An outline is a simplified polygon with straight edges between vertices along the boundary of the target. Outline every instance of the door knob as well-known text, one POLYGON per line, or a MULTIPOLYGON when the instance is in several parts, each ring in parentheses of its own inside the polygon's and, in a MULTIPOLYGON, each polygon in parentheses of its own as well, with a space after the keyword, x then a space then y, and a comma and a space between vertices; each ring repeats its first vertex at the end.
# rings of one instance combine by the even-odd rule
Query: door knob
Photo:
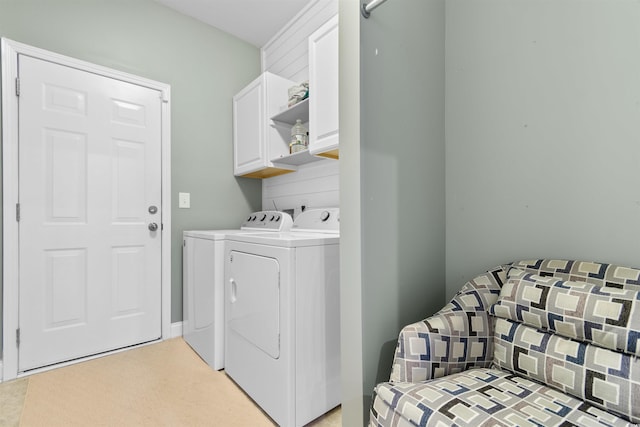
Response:
POLYGON ((151 231, 155 231, 159 228, 158 227, 157 223, 151 223, 148 225, 148 229, 151 231))

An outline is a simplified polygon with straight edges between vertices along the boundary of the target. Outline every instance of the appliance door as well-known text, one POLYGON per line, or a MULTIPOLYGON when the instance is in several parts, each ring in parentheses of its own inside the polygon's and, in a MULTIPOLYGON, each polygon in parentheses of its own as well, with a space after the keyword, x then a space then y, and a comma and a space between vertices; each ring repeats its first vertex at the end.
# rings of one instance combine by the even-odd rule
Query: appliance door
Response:
POLYGON ((230 251, 228 269, 229 285, 227 320, 227 329, 239 335, 272 358, 277 360, 280 356, 280 265, 276 258, 237 251, 230 251))

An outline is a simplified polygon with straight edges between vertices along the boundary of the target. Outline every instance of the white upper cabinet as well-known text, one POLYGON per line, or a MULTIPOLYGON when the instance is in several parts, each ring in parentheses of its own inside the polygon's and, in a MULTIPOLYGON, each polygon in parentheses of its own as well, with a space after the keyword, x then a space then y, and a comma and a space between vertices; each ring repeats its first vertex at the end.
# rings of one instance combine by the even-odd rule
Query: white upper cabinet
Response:
POLYGON ((290 128, 269 119, 280 112, 282 108, 287 106, 288 100, 288 88, 296 83, 271 73, 265 72, 236 95, 233 99, 234 164, 234 175, 255 178, 266 178, 292 172, 297 168, 284 165, 274 165, 270 159, 289 154, 289 148, 288 144, 290 128))
POLYGON ((315 155, 337 159, 339 155, 339 113, 338 109, 339 99, 338 40, 338 16, 336 15, 324 24, 309 37, 309 152, 315 155))

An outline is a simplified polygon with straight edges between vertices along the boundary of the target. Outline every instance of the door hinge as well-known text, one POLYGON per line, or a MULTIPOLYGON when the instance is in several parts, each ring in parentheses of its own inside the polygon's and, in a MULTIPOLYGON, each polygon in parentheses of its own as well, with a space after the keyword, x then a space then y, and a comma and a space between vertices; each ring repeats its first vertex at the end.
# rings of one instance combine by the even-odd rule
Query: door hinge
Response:
POLYGON ((16 329, 16 346, 19 347, 20 345, 20 329, 18 329, 20 328, 16 329))
POLYGON ((15 80, 15 86, 16 96, 20 97, 20 81, 19 77, 16 77, 15 80))
POLYGON ((19 222, 20 220, 20 213, 21 215, 20 207, 20 203, 16 203, 16 221, 19 222))

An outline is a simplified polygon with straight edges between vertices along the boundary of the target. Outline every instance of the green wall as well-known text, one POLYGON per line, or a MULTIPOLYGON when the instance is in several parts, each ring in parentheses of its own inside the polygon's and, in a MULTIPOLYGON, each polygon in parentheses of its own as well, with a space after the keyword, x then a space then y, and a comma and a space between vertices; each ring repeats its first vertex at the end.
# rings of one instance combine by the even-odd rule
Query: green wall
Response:
MULTIPOLYGON (((341 9, 343 44, 360 37, 359 68, 360 107, 349 105, 353 100, 341 99, 341 202, 342 288, 342 292, 343 358, 343 424, 356 426, 367 418, 374 386, 378 382, 388 380, 399 331, 402 326, 425 318, 443 306, 445 286, 445 142, 444 125, 445 83, 444 44, 445 0, 394 0, 381 5, 367 20, 354 14, 357 4, 343 2, 341 9), (353 212, 359 212, 359 218, 353 218, 353 212), (359 27, 359 35, 352 32, 359 27)), ((348 87, 351 95, 357 80, 343 67, 341 89, 348 87)), ((351 58, 358 58, 358 52, 350 51, 351 58)), ((354 61, 341 54, 341 60, 354 61)))
POLYGON ((514 260, 545 257, 592 260, 634 266, 640 266, 640 53, 640 3, 634 0, 485 0, 481 1, 447 0, 446 28, 447 238, 447 295, 453 295, 466 280, 496 265, 514 260))
POLYGON ((638 175, 640 159, 640 3, 635 0, 395 0, 384 3, 366 20, 357 16, 358 0, 340 0, 341 30, 341 74, 341 246, 343 378, 343 425, 361 425, 367 419, 373 383, 388 378, 395 337, 401 326, 441 307, 467 280, 496 265, 514 260, 542 257, 572 258, 640 266, 640 190, 638 175))
POLYGON ((362 337, 362 279, 361 256, 362 248, 360 223, 361 219, 360 165, 361 148, 360 143, 360 100, 361 96, 360 79, 360 3, 356 0, 339 0, 339 75, 340 95, 339 99, 340 141, 340 211, 341 233, 340 237, 341 321, 341 358, 342 426, 357 426, 362 424, 364 407, 363 375, 362 358, 363 354, 362 337))
POLYGON ((0 0, 0 36, 65 55, 170 84, 172 99, 172 145, 171 158, 172 180, 172 322, 182 321, 182 230, 199 228, 236 228, 244 215, 261 207, 261 181, 233 177, 232 126, 232 96, 260 73, 259 49, 232 36, 171 10, 151 0, 0 0), (177 192, 191 192, 191 209, 177 209, 177 192))
POLYGON ((365 397, 369 399, 375 383, 388 380, 400 327, 423 319, 441 308, 444 300, 445 266, 445 220, 444 45, 444 0, 402 0, 386 2, 361 23, 361 194, 363 345, 363 360, 365 397))

